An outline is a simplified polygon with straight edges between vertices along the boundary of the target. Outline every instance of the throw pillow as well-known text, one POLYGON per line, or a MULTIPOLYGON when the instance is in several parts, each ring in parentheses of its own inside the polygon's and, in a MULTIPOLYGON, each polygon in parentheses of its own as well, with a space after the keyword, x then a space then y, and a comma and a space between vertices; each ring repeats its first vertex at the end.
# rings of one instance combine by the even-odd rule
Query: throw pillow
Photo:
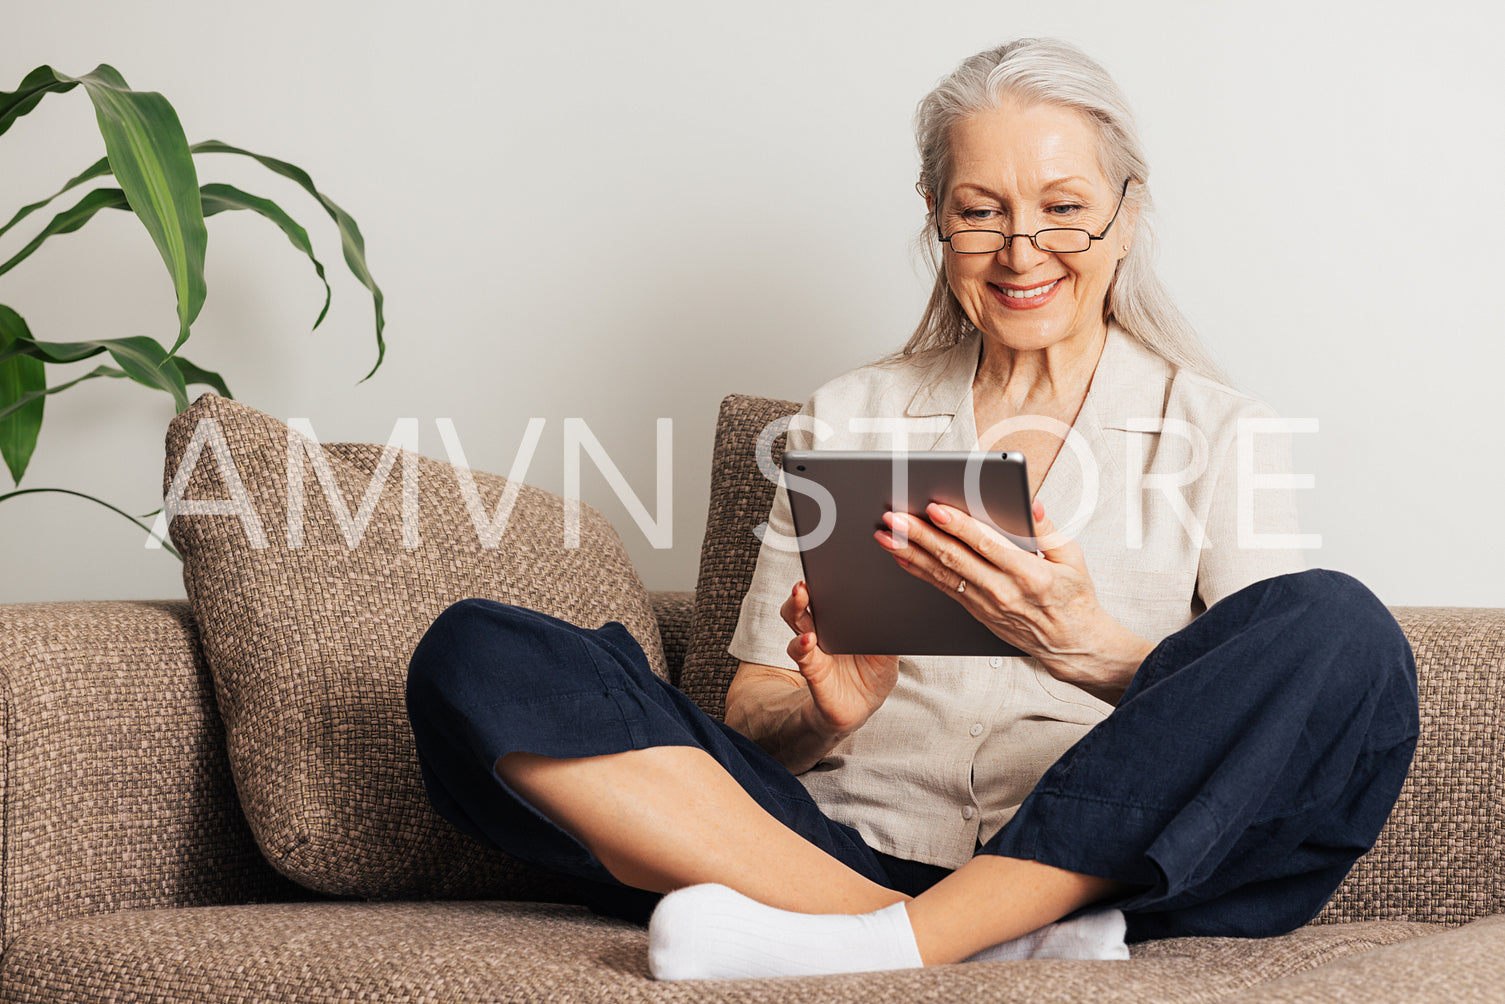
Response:
POLYGON ((420 637, 443 608, 465 597, 482 596, 530 607, 590 628, 620 620, 642 645, 656 673, 664 674, 664 661, 650 601, 611 524, 582 504, 578 547, 565 547, 566 506, 559 496, 409 452, 357 444, 313 445, 273 417, 207 393, 174 420, 168 430, 163 490, 172 505, 171 536, 184 558, 184 577, 225 722, 230 762, 246 817, 265 855, 283 874, 320 893, 369 897, 570 898, 570 886, 481 845, 451 827, 428 805, 403 704, 407 663, 420 637), (517 491, 505 532, 486 548, 471 515, 490 517, 505 490, 517 491))

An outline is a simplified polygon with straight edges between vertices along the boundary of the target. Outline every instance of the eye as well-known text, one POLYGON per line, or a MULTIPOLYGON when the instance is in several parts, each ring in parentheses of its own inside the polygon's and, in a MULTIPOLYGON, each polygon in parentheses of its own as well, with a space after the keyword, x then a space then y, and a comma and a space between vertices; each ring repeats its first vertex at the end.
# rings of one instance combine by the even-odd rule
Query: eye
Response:
POLYGON ((1051 206, 1047 208, 1047 213, 1053 215, 1064 217, 1068 217, 1077 213, 1084 209, 1081 205, 1067 203, 1069 204, 1060 204, 1051 206))
POLYGON ((995 220, 999 214, 997 210, 986 208, 969 208, 961 211, 960 215, 963 220, 969 223, 980 223, 995 220))

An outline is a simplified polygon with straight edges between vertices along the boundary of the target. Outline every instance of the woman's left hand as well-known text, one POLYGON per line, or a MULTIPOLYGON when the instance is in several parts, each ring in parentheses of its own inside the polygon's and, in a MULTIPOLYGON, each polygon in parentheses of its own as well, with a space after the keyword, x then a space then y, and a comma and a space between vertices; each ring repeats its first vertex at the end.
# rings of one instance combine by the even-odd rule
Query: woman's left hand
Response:
POLYGON ((925 509, 929 521, 901 513, 886 513, 884 519, 890 531, 876 531, 875 537, 907 571, 950 595, 997 636, 1039 659, 1048 673, 1115 704, 1142 661, 1155 646, 1122 626, 1100 606, 1080 546, 1054 528, 1038 500, 1033 507, 1041 555, 1031 554, 961 510, 933 502, 925 509), (908 537, 903 546, 890 530, 908 537))

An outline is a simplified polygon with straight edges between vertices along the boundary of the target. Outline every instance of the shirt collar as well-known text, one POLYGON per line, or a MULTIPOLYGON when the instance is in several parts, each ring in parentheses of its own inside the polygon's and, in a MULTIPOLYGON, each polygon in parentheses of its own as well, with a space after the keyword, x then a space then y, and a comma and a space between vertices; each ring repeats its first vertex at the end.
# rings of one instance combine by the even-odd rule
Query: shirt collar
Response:
MULTIPOLYGON (((1166 361, 1112 322, 1083 407, 1092 409, 1102 429, 1129 429, 1134 419, 1159 419, 1163 414, 1171 367, 1166 361)), ((938 352, 931 365, 923 367, 918 384, 905 411, 909 417, 955 416, 971 409, 971 390, 980 358, 981 336, 974 330, 964 341, 938 352)))
POLYGON ((954 416, 962 412, 971 410, 970 393, 980 357, 981 335, 974 331, 961 342, 937 352, 930 365, 922 367, 917 388, 911 398, 905 412, 908 417, 954 416))
MULTIPOLYGON (((1170 364, 1112 322, 1082 406, 1073 425, 1071 440, 1062 447, 1072 453, 1085 447, 1095 462, 1084 468, 1078 457, 1060 457, 1051 466, 1038 493, 1047 510, 1064 514, 1075 512, 1082 497, 1096 499, 1112 495, 1121 489, 1124 476, 1115 450, 1108 448, 1102 436, 1105 430, 1158 431, 1172 372, 1170 364)), ((929 365, 917 367, 918 384, 905 413, 916 418, 943 416, 951 419, 930 449, 972 450, 978 447, 971 390, 980 357, 981 335, 974 331, 966 340, 939 351, 929 365)))
POLYGON ((1173 368, 1163 358, 1114 324, 1110 324, 1107 338, 1082 410, 1092 409, 1100 427, 1105 429, 1128 430, 1137 428, 1143 432, 1146 420, 1155 423, 1156 429, 1164 411, 1173 368))

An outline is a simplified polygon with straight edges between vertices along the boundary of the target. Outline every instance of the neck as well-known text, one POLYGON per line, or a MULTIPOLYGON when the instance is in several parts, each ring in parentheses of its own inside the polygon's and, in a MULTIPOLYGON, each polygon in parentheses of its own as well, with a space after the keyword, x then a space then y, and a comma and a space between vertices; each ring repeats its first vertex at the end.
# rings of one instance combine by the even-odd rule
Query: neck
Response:
POLYGON ((974 398, 985 397, 1001 402, 1017 413, 1048 412, 1053 404, 1073 400, 1079 402, 1086 392, 1106 341, 1107 329, 1106 324, 1100 329, 1080 338, 1063 340, 1040 349, 1026 350, 1012 348, 983 331, 981 356, 973 382, 974 398))

